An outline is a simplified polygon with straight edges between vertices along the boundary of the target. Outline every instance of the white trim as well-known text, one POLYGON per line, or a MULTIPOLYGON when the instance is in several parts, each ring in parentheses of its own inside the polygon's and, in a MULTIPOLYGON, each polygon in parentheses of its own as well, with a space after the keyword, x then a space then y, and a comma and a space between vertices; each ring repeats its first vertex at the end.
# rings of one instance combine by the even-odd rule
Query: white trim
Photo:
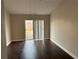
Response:
MULTIPOLYGON (((14 41, 28 41, 24 39, 17 39, 15 40, 11 40, 14 41)), ((42 39, 32 39, 35 40, 40 40, 49 39, 51 38, 46 38, 42 39)))
POLYGON ((10 45, 12 41, 9 41, 7 44, 8 47, 10 45))
POLYGON ((63 50, 66 52, 75 59, 78 59, 78 57, 74 55, 74 54, 70 52, 59 44, 55 41, 53 39, 49 39, 58 46, 63 50))
POLYGON ((25 41, 25 39, 17 39, 15 40, 11 40, 14 41, 25 41))

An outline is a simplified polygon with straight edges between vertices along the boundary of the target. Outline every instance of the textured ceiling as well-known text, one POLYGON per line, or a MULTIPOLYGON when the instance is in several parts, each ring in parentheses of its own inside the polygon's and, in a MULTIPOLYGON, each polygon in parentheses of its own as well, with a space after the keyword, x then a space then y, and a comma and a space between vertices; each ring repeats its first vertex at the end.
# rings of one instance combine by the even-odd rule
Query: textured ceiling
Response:
POLYGON ((5 0, 4 5, 5 3, 5 7, 10 13, 15 14, 50 14, 59 4, 62 0, 5 0))

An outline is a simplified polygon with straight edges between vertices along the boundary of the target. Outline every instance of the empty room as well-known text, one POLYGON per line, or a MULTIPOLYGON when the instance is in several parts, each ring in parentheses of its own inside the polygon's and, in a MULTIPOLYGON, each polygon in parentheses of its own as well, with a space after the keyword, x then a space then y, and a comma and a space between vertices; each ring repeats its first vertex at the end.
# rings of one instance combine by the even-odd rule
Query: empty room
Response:
POLYGON ((2 37, 1 39, 2 59, 78 59, 78 14, 77 16, 78 11, 77 0, 2 0, 1 14, 2 18, 1 20, 2 24, 1 33, 2 37))

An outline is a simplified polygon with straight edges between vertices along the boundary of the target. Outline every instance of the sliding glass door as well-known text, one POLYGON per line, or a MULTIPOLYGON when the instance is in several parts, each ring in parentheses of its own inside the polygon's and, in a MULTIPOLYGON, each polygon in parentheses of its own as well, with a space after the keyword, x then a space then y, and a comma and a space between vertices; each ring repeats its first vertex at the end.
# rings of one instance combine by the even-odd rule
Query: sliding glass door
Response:
POLYGON ((30 40, 33 39, 33 20, 25 20, 25 38, 26 40, 30 40))
POLYGON ((28 40, 33 39, 37 40, 42 39, 40 40, 44 39, 44 20, 25 20, 25 39, 28 40))

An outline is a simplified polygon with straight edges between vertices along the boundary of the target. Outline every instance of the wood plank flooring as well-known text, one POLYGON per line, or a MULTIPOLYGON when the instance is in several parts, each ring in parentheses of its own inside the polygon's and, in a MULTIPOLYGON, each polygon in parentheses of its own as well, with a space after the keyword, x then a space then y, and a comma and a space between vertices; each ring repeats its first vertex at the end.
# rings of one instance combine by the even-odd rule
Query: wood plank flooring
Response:
POLYGON ((56 45, 50 40, 43 40, 45 41, 41 40, 33 41, 35 40, 30 40, 28 41, 24 41, 16 42, 12 42, 8 47, 8 59, 74 59, 70 56, 56 45))

